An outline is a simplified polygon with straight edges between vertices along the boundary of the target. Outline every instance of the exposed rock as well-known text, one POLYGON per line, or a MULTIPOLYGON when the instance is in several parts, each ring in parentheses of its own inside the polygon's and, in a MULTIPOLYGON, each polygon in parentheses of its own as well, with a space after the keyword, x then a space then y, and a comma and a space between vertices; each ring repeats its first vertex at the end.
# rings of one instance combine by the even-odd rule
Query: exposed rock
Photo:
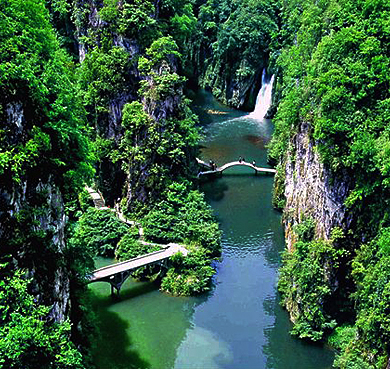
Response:
POLYGON ((257 94, 261 88, 261 73, 263 68, 259 67, 258 71, 250 76, 244 77, 236 77, 232 82, 226 92, 227 100, 228 105, 232 106, 238 109, 249 111, 253 111, 256 103, 257 94))
POLYGON ((9 126, 13 133, 12 138, 16 141, 23 132, 24 122, 24 117, 23 104, 20 102, 9 102, 6 107, 7 125, 9 126))
MULTIPOLYGON (((121 135, 122 131, 121 123, 123 106, 127 103, 135 100, 137 96, 138 81, 141 79, 137 68, 133 65, 127 72, 126 78, 128 79, 127 88, 111 98, 107 106, 108 112, 105 117, 100 117, 97 130, 102 137, 109 138, 119 139, 121 135)), ((108 26, 107 22, 104 22, 99 15, 99 10, 103 5, 102 1, 96 0, 89 0, 85 1, 80 1, 75 5, 77 17, 76 24, 79 53, 79 59, 82 64, 88 52, 88 44, 83 40, 86 37, 93 41, 97 46, 101 46, 101 34, 104 27, 108 26), (88 11, 84 11, 87 7, 88 11)), ((114 33, 112 36, 112 42, 114 46, 123 48, 129 55, 129 60, 140 54, 140 48, 137 42, 114 33)))
MULTIPOLYGON (((51 174, 47 173, 43 179, 38 177, 36 168, 31 168, 21 173, 18 180, 13 179, 10 171, 3 173, 0 178, 0 228, 1 252, 2 256, 10 260, 15 266, 26 270, 28 275, 32 277, 32 291, 39 303, 51 306, 50 317, 57 321, 62 321, 67 318, 70 306, 69 289, 69 279, 64 260, 66 220, 62 195, 51 174)), ((6 105, 5 118, 9 141, 13 145, 22 145, 27 136, 27 132, 30 128, 25 120, 23 104, 18 102, 11 102, 6 105)))
MULTIPOLYGON (((200 85, 205 88, 210 88, 216 98, 225 104, 235 108, 247 111, 253 111, 256 103, 257 94, 261 87, 261 73, 264 67, 260 65, 257 71, 245 76, 234 75, 222 76, 218 76, 210 80, 210 76, 205 76, 200 78, 200 85)), ((223 73, 219 71, 215 73, 223 73)))
POLYGON ((344 205, 350 186, 349 180, 347 175, 343 176, 334 177, 329 169, 324 166, 315 147, 315 144, 310 137, 310 125, 302 123, 298 132, 293 141, 293 151, 288 154, 286 167, 285 190, 286 204, 284 212, 284 220, 287 245, 290 251, 297 239, 292 230, 293 226, 300 222, 305 218, 310 217, 314 220, 316 225, 315 234, 316 238, 329 239, 331 230, 335 227, 347 228, 351 220, 344 205))
MULTIPOLYGON (((346 246, 347 238, 342 239, 343 245, 331 240, 332 230, 336 227, 341 228, 346 236, 352 221, 350 213, 344 204, 352 183, 348 175, 338 172, 336 177, 332 171, 323 164, 315 146, 315 141, 311 138, 310 125, 302 121, 297 133, 290 143, 291 147, 285 158, 285 173, 284 186, 285 204, 283 218, 287 248, 291 252, 295 252, 295 245, 299 239, 305 242, 312 240, 332 241, 330 247, 337 248, 346 246), (297 224, 301 224, 301 228, 296 228, 297 224)), ((323 319, 327 320, 327 324, 332 324, 337 305, 340 283, 344 283, 345 278, 344 269, 324 255, 316 248, 316 244, 306 243, 307 248, 307 255, 301 255, 302 249, 295 256, 294 271, 289 271, 289 284, 288 292, 283 301, 293 323, 305 324, 317 334, 322 335, 324 329, 317 323, 323 319), (304 282, 300 279, 299 270, 302 262, 302 268, 308 268, 304 265, 313 256, 312 252, 316 253, 321 270, 304 282), (303 294, 307 292, 308 285, 318 286, 318 284, 325 286, 334 299, 330 305, 330 299, 323 297, 319 294, 316 302, 305 300, 303 294), (311 308, 310 303, 314 303, 320 308, 317 312, 321 318, 311 319, 311 308)), ((279 182, 284 181, 281 177, 279 182)))
MULTIPOLYGON (((33 278, 32 290, 38 301, 43 304, 52 306, 50 313, 50 317, 57 321, 63 321, 67 318, 70 306, 69 289, 69 280, 67 271, 63 261, 63 255, 65 248, 65 238, 64 233, 66 222, 62 197, 60 192, 49 177, 49 181, 34 183, 25 179, 19 184, 14 184, 11 190, 4 188, 0 188, 1 205, 0 220, 0 238, 7 241, 12 238, 14 229, 12 225, 18 225, 16 218, 23 212, 34 213, 30 222, 27 223, 22 231, 26 233, 33 232, 42 232, 50 238, 46 239, 50 244, 50 251, 41 246, 42 255, 40 255, 29 249, 30 245, 24 245, 20 248, 6 248, 13 258, 16 266, 27 270, 29 276, 33 278), (39 197, 39 205, 34 204, 39 197), (52 259, 55 254, 55 260, 52 259)), ((37 246, 33 244, 31 248, 37 246)))

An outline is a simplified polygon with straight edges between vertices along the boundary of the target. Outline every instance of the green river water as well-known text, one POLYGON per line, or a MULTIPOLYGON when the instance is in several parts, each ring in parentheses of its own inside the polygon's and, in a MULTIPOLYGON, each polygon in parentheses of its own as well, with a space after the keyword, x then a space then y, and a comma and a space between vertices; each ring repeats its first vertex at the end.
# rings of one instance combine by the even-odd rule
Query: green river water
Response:
MULTIPOLYGON (((331 368, 333 353, 329 348, 306 343, 288 335, 291 328, 287 313, 279 305, 279 298, 276 287, 280 256, 284 243, 280 214, 271 207, 273 177, 252 174, 250 168, 230 168, 222 178, 203 183, 201 187, 214 210, 224 232, 222 245, 223 249, 221 262, 217 263, 217 271, 212 292, 199 297, 178 298, 161 293, 155 285, 127 280, 121 290, 119 300, 111 300, 109 284, 101 282, 92 284, 96 314, 102 333, 93 357, 99 369, 128 369, 132 368, 175 369, 324 369, 331 368)), ((219 165, 238 159, 240 155, 248 161, 256 160, 257 166, 267 166, 265 145, 270 138, 273 129, 271 121, 254 119, 218 104, 209 93, 201 92, 195 101, 196 109, 205 128, 205 137, 202 150, 202 158, 207 161, 212 158, 219 165), (214 114, 218 111, 225 114, 214 114)), ((110 264, 111 260, 97 259, 96 267, 110 264)))

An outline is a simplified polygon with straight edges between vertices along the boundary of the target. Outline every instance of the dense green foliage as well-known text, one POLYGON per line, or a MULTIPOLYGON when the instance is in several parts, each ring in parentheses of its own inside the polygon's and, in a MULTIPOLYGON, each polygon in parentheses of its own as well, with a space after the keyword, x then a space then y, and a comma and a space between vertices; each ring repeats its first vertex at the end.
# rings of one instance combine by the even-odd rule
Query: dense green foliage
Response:
POLYGON ((71 241, 72 244, 82 249, 90 255, 113 256, 115 248, 120 240, 128 231, 130 227, 121 221, 116 217, 115 213, 108 209, 102 210, 90 207, 80 218, 71 241))
POLYGON ((384 368, 389 351, 389 201, 390 4, 382 0, 265 0, 145 1, 137 0, 90 2, 47 1, 46 5, 40 0, 0 0, 0 205, 5 211, 0 212, 1 261, 14 259, 0 283, 0 294, 2 321, 1 364, 8 367, 54 367, 83 367, 82 359, 71 342, 80 333, 67 323, 48 322, 50 307, 44 307, 55 300, 53 284, 59 270, 70 280, 71 316, 76 324, 82 319, 81 292, 94 255, 114 255, 123 260, 156 250, 139 242, 137 229, 121 222, 112 211, 92 209, 82 186, 92 177, 91 156, 96 159, 97 183, 111 205, 119 199, 123 210, 143 224, 147 241, 162 243, 176 242, 186 244, 190 252, 187 257, 173 256, 165 275, 156 267, 141 272, 137 276, 162 276, 161 289, 177 295, 195 294, 208 290, 213 273, 212 261, 220 252, 220 231, 203 197, 190 183, 199 137, 196 121, 183 94, 184 76, 198 79, 202 86, 209 86, 218 98, 233 105, 251 106, 262 68, 267 66, 271 51, 270 67, 277 73, 276 91, 278 109, 275 119, 275 133, 269 149, 270 160, 279 163, 273 204, 281 209, 285 205, 283 168, 288 160, 294 160, 293 136, 305 125, 327 171, 335 178, 345 176, 350 190, 345 202, 350 220, 348 233, 334 228, 332 240, 316 239, 315 224, 308 217, 291 229, 297 240, 289 252, 284 253, 279 285, 285 304, 294 320, 294 334, 314 340, 321 340, 338 324, 329 340, 339 351, 335 365, 341 368, 384 368), (83 213, 77 224, 70 224, 63 241, 64 208, 73 222, 81 209, 83 213), (35 275, 30 285, 24 273, 12 271, 15 264, 35 275), (27 285, 42 299, 37 302, 27 291, 27 285), (80 66, 76 66, 76 43, 79 48, 80 66), (70 57, 60 46, 64 46, 74 54, 70 57), (80 207, 76 204, 76 195, 80 193, 80 207), (331 304, 335 298, 340 312, 331 304), (246 89, 244 102, 239 93, 246 89))
POLYGON ((388 354, 390 347, 389 311, 390 297, 389 293, 390 283, 389 271, 390 267, 390 228, 384 228, 372 242, 361 246, 352 262, 352 277, 356 283, 357 289, 353 295, 356 311, 356 320, 354 325, 346 325, 338 327, 330 337, 329 341, 338 351, 335 362, 336 367, 356 369, 364 369, 385 368, 388 360, 388 354))
POLYGON ((154 207, 142 220, 144 227, 145 236, 149 239, 155 242, 182 242, 188 244, 195 243, 209 250, 212 254, 217 255, 219 251, 220 243, 220 232, 216 223, 211 209, 206 203, 204 199, 204 195, 198 191, 190 190, 188 183, 172 183, 164 193, 164 197, 160 202, 156 203, 154 207))
MULTIPOLYGON (((69 323, 56 322, 64 313, 63 320, 67 318, 65 310, 72 315, 79 307, 80 302, 73 287, 69 293, 72 304, 65 300, 58 304, 59 290, 71 288, 68 278, 75 266, 81 259, 71 259, 66 249, 64 234, 66 220, 64 209, 73 201, 93 172, 90 162, 90 148, 87 136, 85 113, 78 94, 74 62, 61 47, 50 21, 50 15, 42 0, 1 0, 0 5, 0 206, 0 263, 9 262, 1 273, 1 366, 9 368, 85 368, 84 359, 71 342, 73 329, 69 323), (34 276, 31 280, 26 276, 34 276)), ((81 275, 75 275, 74 282, 81 280, 81 275)))
MULTIPOLYGON (((390 276, 389 272, 390 268, 390 228, 383 228, 375 239, 370 243, 361 247, 353 261, 352 275, 356 284, 357 289, 353 296, 356 306, 357 316, 355 324, 358 338, 350 340, 351 351, 357 353, 367 361, 376 364, 371 358, 373 354, 377 362, 377 367, 384 366, 384 362, 390 349, 389 309, 390 297, 389 293, 390 283, 390 276)), ((339 359, 346 361, 347 350, 339 359)))
MULTIPOLYGON (((189 183, 172 183, 164 193, 163 199, 154 205, 146 215, 140 220, 144 228, 144 235, 147 241, 166 245, 172 241, 184 245, 190 252, 185 258, 179 254, 174 255, 169 262, 169 269, 166 273, 160 270, 158 274, 162 274, 161 288, 165 291, 177 295, 192 295, 206 291, 210 288, 211 278, 215 272, 210 265, 212 261, 220 252, 220 243, 221 233, 209 207, 206 203, 202 194, 194 190, 190 190, 189 183)), ((119 260, 124 260, 155 251, 159 250, 159 246, 151 246, 140 243, 138 237, 138 230, 134 228, 122 237, 114 253, 119 260)), ((134 273, 136 277, 155 278, 156 267, 134 273)))
POLYGON ((9 275, 2 265, 0 285, 0 367, 5 368, 19 368, 34 369, 38 367, 45 369, 71 369, 84 368, 81 355, 69 340, 70 325, 68 321, 61 323, 49 324, 45 321, 51 307, 39 305, 35 302, 34 296, 28 292, 28 281, 21 270, 9 275))
MULTIPOLYGON (((201 253, 208 254, 205 263, 210 264, 212 256, 219 253, 220 232, 203 198, 198 192, 190 190, 187 180, 192 176, 193 162, 199 139, 199 132, 195 125, 197 120, 182 92, 185 79, 179 74, 187 59, 181 57, 181 53, 189 50, 186 44, 195 29, 196 19, 194 15, 195 4, 190 1, 185 2, 167 1, 160 5, 149 1, 123 1, 107 0, 97 6, 95 16, 102 21, 98 26, 93 22, 87 10, 80 4, 75 5, 74 12, 80 45, 85 54, 82 61, 79 75, 80 85, 90 124, 95 128, 91 135, 94 142, 94 152, 98 162, 98 185, 110 205, 120 199, 121 210, 145 224, 145 237, 149 240, 167 243, 173 241, 198 244, 201 253), (171 224, 166 224, 163 230, 160 218, 162 209, 171 215, 171 224)), ((122 260, 155 250, 139 243, 135 234, 123 232, 119 226, 115 232, 115 219, 90 208, 81 218, 73 239, 74 245, 81 245, 102 254, 115 251, 116 256, 122 260)), ((189 288, 175 288, 174 294, 197 293, 206 288, 194 286, 189 288)), ((202 279, 208 286, 212 272, 207 271, 208 276, 202 279)), ((185 270, 181 262, 180 272, 185 270)))
POLYGON ((94 123, 97 128, 99 133, 104 137, 108 134, 105 132, 110 126, 107 124, 109 111, 109 103, 119 94, 123 94, 131 90, 131 79, 128 73, 132 63, 129 53, 120 47, 114 47, 105 52, 97 48, 90 51, 86 56, 81 66, 79 74, 80 86, 84 92, 84 103, 87 108, 89 115, 89 122, 94 123))
MULTIPOLYGON (((389 55, 390 5, 386 1, 350 0, 321 1, 299 0, 285 1, 281 15, 282 27, 278 36, 274 41, 272 64, 278 74, 277 91, 279 103, 275 120, 275 131, 270 147, 270 159, 285 164, 287 160, 295 160, 294 136, 305 126, 327 171, 335 179, 341 178, 350 187, 345 202, 350 220, 345 238, 329 245, 318 239, 303 246, 300 240, 291 253, 285 255, 281 275, 280 288, 285 296, 284 302, 296 319, 295 332, 302 336, 319 337, 335 318, 340 325, 348 318, 347 324, 337 328, 330 341, 341 351, 334 365, 341 368, 382 368, 386 366, 389 344, 387 334, 388 306, 386 290, 389 269, 386 252, 386 237, 389 218, 389 132, 390 123, 388 106, 390 95, 389 89, 390 63, 389 55), (325 300, 332 301, 342 309, 338 311, 325 300), (319 309, 326 319, 324 325, 318 314, 319 309), (298 298, 298 304, 291 302, 298 298), (299 311, 293 310, 299 304, 299 311)), ((275 186, 275 204, 283 206, 284 177, 280 176, 275 186)))
MULTIPOLYGON (((255 95, 248 94, 244 105, 239 100, 237 93, 248 84, 260 87, 261 71, 268 65, 268 56, 272 40, 278 32, 277 6, 279 1, 269 0, 246 0, 242 1, 208 0, 198 8, 198 24, 191 40, 192 44, 192 57, 195 73, 199 78, 200 86, 210 86, 214 95, 222 101, 235 106, 245 107, 250 109, 254 107, 255 95)), ((249 91, 253 93, 256 88, 249 91)))
POLYGON ((131 227, 123 236, 120 240, 115 250, 115 257, 119 260, 127 260, 147 253, 156 251, 160 249, 158 246, 152 247, 148 245, 145 245, 139 242, 139 229, 136 227, 131 227))
MULTIPOLYGON (((138 226, 131 227, 118 219, 113 211, 105 209, 88 208, 79 219, 70 243, 72 252, 83 251, 86 259, 97 255, 108 256, 113 256, 122 261, 159 250, 161 247, 152 243, 168 245, 171 241, 185 245, 189 252, 188 256, 174 255, 168 263, 168 271, 157 266, 143 267, 133 273, 133 277, 152 279, 162 276, 161 287, 164 291, 177 295, 192 295, 207 291, 211 285, 211 279, 215 272, 211 265, 212 261, 220 254, 221 233, 215 220, 210 207, 206 204, 203 193, 191 189, 189 182, 178 183, 174 182, 165 190, 161 200, 152 206, 144 217, 138 219, 144 227, 144 236, 149 245, 140 242, 138 226)), ((88 259, 84 263, 88 266, 88 259)))
POLYGON ((193 295, 205 292, 211 288, 211 277, 215 274, 215 270, 210 265, 210 253, 205 249, 195 245, 192 247, 186 247, 189 249, 190 253, 185 257, 178 253, 171 258, 173 265, 168 271, 166 276, 162 279, 161 289, 175 295, 193 295))
POLYGON ((80 189, 84 179, 92 173, 85 159, 88 154, 88 144, 83 136, 84 116, 75 87, 76 82, 72 68, 72 62, 59 46, 48 19, 48 13, 40 1, 21 2, 4 0, 1 4, 2 12, 0 19, 0 86, 1 106, 0 115, 4 124, 0 132, 1 153, 0 158, 0 177, 11 178, 19 184, 24 176, 34 170, 37 177, 46 178, 50 175, 54 177, 57 185, 64 189, 63 193, 67 195, 80 189), (13 128, 6 113, 12 111, 21 114, 20 121, 13 128), (26 121, 25 132, 21 130, 22 121, 26 121))
MULTIPOLYGON (((388 187, 387 163, 388 159, 387 140, 387 128, 389 121, 387 104, 389 96, 388 87, 390 62, 388 49, 389 5, 383 2, 376 2, 375 6, 369 2, 363 1, 326 1, 315 4, 308 1, 302 1, 302 10, 298 16, 297 2, 291 1, 289 9, 296 8, 294 12, 284 12, 286 27, 293 27, 297 34, 297 42, 291 45, 288 40, 283 40, 286 45, 277 60, 277 64, 283 72, 284 97, 281 102, 276 119, 276 132, 271 147, 270 154, 272 158, 279 158, 287 151, 291 130, 298 131, 301 120, 310 125, 313 137, 323 160, 335 173, 346 169, 353 174, 355 184, 347 200, 347 205, 364 215, 363 209, 368 202, 379 209, 387 209, 388 187), (299 79, 299 84, 291 82, 299 79)), ((291 30, 284 32, 291 40, 291 30)), ((379 219, 371 219, 375 224, 379 219)))
POLYGON ((325 333, 327 333, 336 326, 336 321, 329 316, 326 308, 331 302, 335 275, 335 271, 338 267, 339 261, 342 251, 335 248, 332 241, 317 240, 313 240, 314 234, 314 225, 311 219, 307 219, 296 227, 295 231, 299 238, 291 251, 286 250, 283 254, 283 266, 281 270, 278 287, 282 295, 282 302, 290 311, 294 323, 294 327, 292 333, 297 335, 301 338, 309 338, 315 341, 322 339, 325 333))
POLYGON ((172 267, 168 271, 167 275, 163 278, 161 286, 163 290, 178 295, 189 295, 204 292, 210 288, 211 277, 216 273, 210 265, 212 260, 220 254, 221 233, 215 220, 210 207, 205 203, 204 196, 198 191, 190 190, 188 183, 172 183, 164 193, 164 196, 142 220, 146 237, 155 242, 176 242, 185 245, 190 252, 186 258, 176 254, 172 259, 172 267))

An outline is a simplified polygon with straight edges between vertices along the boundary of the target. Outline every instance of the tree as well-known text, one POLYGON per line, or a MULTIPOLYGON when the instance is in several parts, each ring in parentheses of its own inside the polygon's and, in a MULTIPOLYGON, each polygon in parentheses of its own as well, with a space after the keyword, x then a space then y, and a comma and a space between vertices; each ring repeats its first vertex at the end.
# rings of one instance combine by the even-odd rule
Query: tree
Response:
POLYGON ((29 281, 25 278, 26 274, 21 270, 10 273, 6 271, 6 266, 2 264, 0 272, 1 277, 0 282, 0 337, 0 366, 7 368, 16 368, 34 369, 38 367, 45 369, 80 369, 84 368, 81 355, 71 342, 69 338, 70 334, 70 323, 66 321, 61 323, 48 322, 47 319, 50 308, 45 306, 41 306, 36 303, 34 298, 28 291, 29 281))

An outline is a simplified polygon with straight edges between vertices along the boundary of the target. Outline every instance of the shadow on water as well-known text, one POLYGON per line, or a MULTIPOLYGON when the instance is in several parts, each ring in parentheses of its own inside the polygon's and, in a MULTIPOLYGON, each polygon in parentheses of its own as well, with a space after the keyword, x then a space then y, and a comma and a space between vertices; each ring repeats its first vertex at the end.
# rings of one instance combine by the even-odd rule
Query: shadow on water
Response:
POLYGON ((150 368, 150 364, 145 360, 141 358, 137 350, 133 349, 131 339, 127 332, 130 325, 128 321, 122 318, 116 313, 108 310, 113 302, 111 296, 107 297, 101 297, 94 294, 94 309, 96 313, 97 323, 100 329, 100 334, 97 340, 96 347, 93 353, 95 365, 100 369, 146 369, 150 368))
MULTIPOLYGON (((94 363, 98 369, 159 369, 172 368, 174 364, 177 350, 192 325, 192 317, 197 306, 205 302, 213 292, 211 291, 200 298, 184 297, 176 297, 160 292, 156 284, 149 282, 139 282, 129 278, 123 285, 119 297, 112 298, 110 294, 110 284, 102 282, 91 284, 93 306, 97 317, 97 323, 100 328, 101 334, 97 341, 97 347, 93 353, 94 363)), ((96 261, 98 267, 112 263, 113 260, 100 258, 96 261)))
POLYGON ((128 289, 123 289, 120 293, 119 297, 116 298, 117 301, 123 302, 127 300, 132 299, 151 292, 154 292, 158 287, 157 283, 147 282, 149 283, 143 283, 139 285, 132 286, 132 288, 128 289))
POLYGON ((266 368, 273 369, 318 369, 331 369, 334 357, 334 353, 331 348, 321 343, 305 341, 291 335, 290 332, 293 326, 288 317, 288 313, 279 305, 280 297, 279 293, 275 293, 275 295, 266 297, 263 304, 264 309, 268 315, 275 318, 274 324, 268 328, 264 329, 264 333, 266 338, 266 342, 263 347, 263 351, 267 357, 266 368))
POLYGON ((247 134, 248 135, 244 135, 244 139, 249 142, 255 146, 260 149, 265 149, 267 144, 269 143, 270 139, 267 137, 257 135, 247 134))
POLYGON ((221 201, 224 197, 224 193, 229 190, 229 186, 228 186, 227 182, 220 178, 219 179, 213 178, 204 178, 201 182, 201 187, 202 191, 205 195, 206 200, 209 201, 221 201))

